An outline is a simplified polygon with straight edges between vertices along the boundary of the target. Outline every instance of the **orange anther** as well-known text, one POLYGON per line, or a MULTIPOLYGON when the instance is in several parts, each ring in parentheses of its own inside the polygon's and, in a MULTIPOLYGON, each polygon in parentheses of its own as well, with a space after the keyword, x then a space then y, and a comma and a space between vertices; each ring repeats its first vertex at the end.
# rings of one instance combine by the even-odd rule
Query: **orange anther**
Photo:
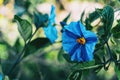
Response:
POLYGON ((81 44, 85 44, 86 41, 84 37, 80 37, 82 38, 78 38, 76 41, 81 44))

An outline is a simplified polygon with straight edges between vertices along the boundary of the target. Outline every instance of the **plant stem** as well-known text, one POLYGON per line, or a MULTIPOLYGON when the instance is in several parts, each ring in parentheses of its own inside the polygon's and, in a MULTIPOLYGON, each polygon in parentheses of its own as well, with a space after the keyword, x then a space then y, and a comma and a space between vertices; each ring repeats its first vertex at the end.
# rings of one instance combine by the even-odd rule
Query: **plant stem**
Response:
POLYGON ((31 40, 36 33, 38 29, 37 28, 30 38, 27 44, 29 44, 31 40))
MULTIPOLYGON (((27 43, 26 47, 27 49, 28 45, 30 42, 33 36, 34 36, 38 29, 36 29, 34 33, 32 35, 27 43)), ((23 58, 23 57, 19 60, 20 62, 23 58)))
POLYGON ((17 64, 19 64, 19 61, 24 52, 24 51, 26 47, 26 44, 23 49, 16 60, 12 67, 10 69, 8 73, 6 74, 9 75, 10 75, 15 67, 16 67, 17 64))
POLYGON ((94 54, 96 54, 97 51, 104 46, 104 44, 102 45, 98 48, 94 50, 94 54))
POLYGON ((32 35, 26 45, 26 42, 25 45, 18 57, 13 65, 10 69, 8 73, 6 74, 9 75, 10 75, 16 66, 20 63, 23 58, 22 58, 24 54, 24 52, 28 46, 28 45, 30 42, 32 38, 35 34, 37 32, 37 28, 34 33, 32 35))
POLYGON ((80 68, 77 70, 84 70, 96 68, 101 66, 101 67, 105 64, 103 63, 97 65, 86 67, 80 68))
POLYGON ((107 41, 106 43, 108 50, 108 52, 110 56, 111 59, 113 59, 112 53, 108 43, 107 41))

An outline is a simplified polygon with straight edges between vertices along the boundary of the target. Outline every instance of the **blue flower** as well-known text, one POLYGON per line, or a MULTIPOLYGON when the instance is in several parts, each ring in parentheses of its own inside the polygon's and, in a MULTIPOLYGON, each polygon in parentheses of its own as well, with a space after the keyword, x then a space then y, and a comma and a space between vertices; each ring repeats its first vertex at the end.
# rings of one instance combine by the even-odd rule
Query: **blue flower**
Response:
POLYGON ((48 26, 43 28, 44 30, 44 32, 46 36, 51 42, 52 43, 54 43, 58 36, 57 35, 57 31, 55 25, 54 27, 55 21, 55 16, 56 18, 55 12, 55 8, 52 4, 51 9, 51 10, 49 18, 48 26))
POLYGON ((39 29, 41 27, 46 26, 46 24, 48 20, 48 14, 43 14, 38 12, 34 12, 34 23, 36 28, 39 29))
POLYGON ((93 56, 94 48, 97 42, 97 38, 96 34, 90 31, 86 30, 85 26, 82 24, 80 23, 82 22, 71 22, 70 24, 65 26, 62 34, 62 41, 63 49, 70 55, 71 61, 75 61, 79 62, 84 61, 89 61, 93 60, 93 56))
POLYGON ((3 78, 1 72, 0 75, 0 80, 4 79, 3 78))

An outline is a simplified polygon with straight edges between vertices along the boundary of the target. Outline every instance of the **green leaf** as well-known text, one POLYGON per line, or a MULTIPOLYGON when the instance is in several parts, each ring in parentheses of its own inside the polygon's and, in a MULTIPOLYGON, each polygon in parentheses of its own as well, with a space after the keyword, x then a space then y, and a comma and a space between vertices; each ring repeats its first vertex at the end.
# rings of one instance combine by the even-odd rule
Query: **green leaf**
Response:
POLYGON ((72 62, 69 55, 67 54, 63 54, 63 56, 66 60, 68 62, 72 63, 72 62))
POLYGON ((114 69, 118 78, 118 80, 120 80, 120 64, 119 64, 117 65, 116 65, 114 69))
POLYGON ((102 63, 102 61, 100 57, 98 57, 100 56, 96 54, 94 55, 95 63, 96 64, 102 63))
POLYGON ((68 54, 63 54, 63 56, 67 62, 72 63, 79 63, 76 61, 71 61, 70 55, 68 54))
POLYGON ((0 44, 0 59, 6 60, 6 58, 7 60, 9 56, 8 52, 8 49, 6 45, 4 44, 0 44))
POLYGON ((120 53, 120 49, 116 49, 116 51, 119 55, 120 53))
POLYGON ((58 53, 58 61, 62 61, 63 60, 63 56, 62 55, 64 52, 63 48, 61 47, 59 52, 58 53))
POLYGON ((90 18, 86 18, 85 22, 85 26, 87 30, 92 30, 93 26, 92 28, 91 23, 89 19, 90 18))
POLYGON ((103 21, 105 35, 108 35, 110 32, 114 19, 114 11, 112 7, 107 5, 107 6, 104 7, 101 15, 102 17, 102 23, 103 21))
POLYGON ((85 25, 86 29, 91 30, 92 30, 93 27, 91 25, 92 22, 96 20, 96 19, 100 17, 101 11, 103 9, 96 9, 95 11, 89 14, 88 18, 85 19, 85 25))
POLYGON ((80 18, 80 20, 83 24, 83 18, 85 14, 85 11, 83 11, 80 18))
POLYGON ((101 11, 103 9, 96 9, 95 11, 89 14, 89 21, 92 22, 96 20, 96 19, 100 17, 101 11))
POLYGON ((112 55, 115 60, 117 60, 117 53, 116 55, 115 51, 112 50, 112 55))
POLYGON ((120 19, 118 19, 117 22, 120 23, 120 19))
POLYGON ((114 39, 112 38, 114 37, 110 37, 110 40, 112 44, 116 45, 116 43, 114 39))
POLYGON ((76 71, 78 70, 71 72, 67 79, 68 80, 81 80, 82 75, 82 71, 76 71))
POLYGON ((120 61, 120 54, 117 56, 119 56, 118 58, 120 61))
POLYGON ((44 47, 48 44, 50 44, 50 42, 48 38, 38 38, 34 39, 34 40, 29 43, 31 44, 28 44, 27 49, 26 49, 24 57, 25 57, 36 52, 40 49, 44 47))
POLYGON ((87 70, 83 70, 82 72, 83 74, 83 78, 88 76, 90 72, 90 70, 88 68, 87 70))
POLYGON ((14 18, 17 22, 18 26, 18 30, 20 34, 24 40, 25 42, 31 37, 32 33, 32 26, 27 20, 23 19, 22 19, 16 15, 15 14, 14 18))
POLYGON ((111 32, 112 32, 114 38, 118 38, 116 39, 120 38, 120 21, 116 26, 112 28, 111 32))
POLYGON ((119 39, 120 37, 120 33, 115 33, 117 34, 113 34, 113 37, 117 39, 119 39))
MULTIPOLYGON (((104 26, 102 25, 98 27, 97 30, 97 35, 100 36, 100 41, 103 41, 103 37, 101 37, 105 35, 104 26)), ((106 37, 105 36, 105 38, 106 38, 106 37)))
POLYGON ((67 22, 67 21, 69 18, 71 14, 70 12, 67 16, 62 22, 67 22))
POLYGON ((73 69, 76 70, 80 70, 92 68, 90 67, 95 65, 95 61, 94 60, 92 61, 79 63, 77 65, 73 66, 72 70, 73 69))
POLYGON ((104 67, 102 66, 100 66, 96 68, 93 70, 97 73, 104 67))
POLYGON ((15 43, 14 46, 16 52, 19 53, 22 49, 23 46, 22 45, 20 42, 20 39, 18 38, 15 43))

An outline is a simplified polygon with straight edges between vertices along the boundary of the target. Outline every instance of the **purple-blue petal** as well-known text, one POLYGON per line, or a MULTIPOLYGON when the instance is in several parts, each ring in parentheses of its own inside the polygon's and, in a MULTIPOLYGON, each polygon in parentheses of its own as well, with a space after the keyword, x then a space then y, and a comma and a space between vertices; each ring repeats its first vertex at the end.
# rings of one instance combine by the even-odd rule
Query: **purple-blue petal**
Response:
POLYGON ((75 52, 71 57, 71 61, 77 61, 77 54, 79 53, 75 52))
POLYGON ((81 29, 79 25, 79 22, 71 22, 70 24, 65 26, 64 28, 73 33, 76 35, 80 36, 79 37, 83 36, 81 34, 81 29))
POLYGON ((93 55, 95 44, 96 43, 92 43, 90 44, 86 44, 83 46, 82 46, 81 50, 81 54, 83 61, 89 61, 93 60, 93 55))
POLYGON ((80 33, 83 38, 85 33, 86 33, 86 29, 84 25, 80 22, 78 22, 80 28, 80 32, 82 33, 80 33))
POLYGON ((75 44, 73 48, 70 50, 69 55, 72 56, 77 49, 80 48, 81 45, 78 43, 76 44, 75 44))
POLYGON ((89 61, 93 60, 93 56, 94 48, 98 40, 97 41, 97 37, 94 32, 88 31, 86 30, 84 25, 80 22, 72 22, 68 25, 64 26, 63 32, 62 35, 62 41, 63 49, 70 55, 71 59, 71 61, 79 61, 77 62, 85 61, 89 61), (76 41, 78 37, 79 39, 80 37, 84 37, 86 41, 86 43, 82 45, 83 44, 81 44, 76 41))
POLYGON ((67 30, 65 30, 65 32, 68 36, 77 40, 78 37, 79 39, 79 36, 67 30))
POLYGON ((90 31, 86 31, 86 34, 85 32, 84 36, 86 40, 86 43, 97 43, 98 40, 96 34, 90 31))
POLYGON ((84 34, 84 37, 87 38, 92 37, 96 37, 97 38, 96 34, 93 32, 87 30, 84 34))
POLYGON ((79 46, 74 52, 71 56, 71 61, 76 61, 81 62, 82 61, 81 52, 81 45, 79 45, 79 46))
POLYGON ((77 45, 76 39, 72 38, 74 37, 68 36, 68 34, 64 31, 62 34, 62 45, 64 50, 68 53, 69 53, 74 46, 76 43, 77 45))
POLYGON ((86 51, 85 45, 84 44, 81 48, 81 55, 82 61, 87 61, 88 59, 88 55, 86 51))
POLYGON ((86 43, 97 43, 98 40, 97 37, 90 37, 86 38, 86 43))
POLYGON ((95 54, 93 54, 96 43, 89 43, 91 44, 86 43, 85 47, 86 45, 86 51, 88 55, 88 59, 89 61, 93 60, 93 55, 95 54))

